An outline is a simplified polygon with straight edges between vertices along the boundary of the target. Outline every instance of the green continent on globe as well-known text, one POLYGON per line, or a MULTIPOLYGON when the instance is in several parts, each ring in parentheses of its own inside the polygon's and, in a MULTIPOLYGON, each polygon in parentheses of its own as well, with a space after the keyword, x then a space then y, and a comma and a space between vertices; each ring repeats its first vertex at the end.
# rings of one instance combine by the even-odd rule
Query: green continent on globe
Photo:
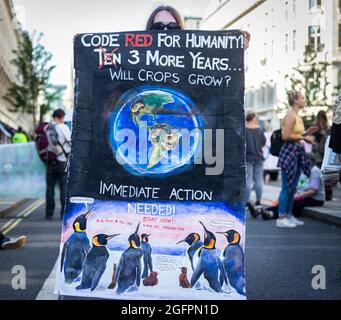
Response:
MULTIPOLYGON (((172 129, 169 125, 161 123, 162 124, 147 125, 148 130, 153 147, 147 167, 149 169, 158 164, 162 159, 167 156, 167 151, 175 149, 179 141, 180 136, 179 133, 172 129)), ((174 102, 174 100, 170 94, 159 92, 157 93, 146 93, 141 96, 140 99, 134 102, 131 107, 131 115, 134 122, 138 128, 141 124, 141 118, 146 115, 152 116, 153 120, 157 120, 157 115, 163 113, 169 113, 163 109, 165 104, 174 102)))
POLYGON ((147 93, 143 94, 141 98, 133 103, 131 107, 131 115, 135 124, 139 126, 142 117, 147 114, 155 117, 160 111, 163 107, 166 104, 174 102, 174 101, 170 94, 159 92, 161 93, 147 93))

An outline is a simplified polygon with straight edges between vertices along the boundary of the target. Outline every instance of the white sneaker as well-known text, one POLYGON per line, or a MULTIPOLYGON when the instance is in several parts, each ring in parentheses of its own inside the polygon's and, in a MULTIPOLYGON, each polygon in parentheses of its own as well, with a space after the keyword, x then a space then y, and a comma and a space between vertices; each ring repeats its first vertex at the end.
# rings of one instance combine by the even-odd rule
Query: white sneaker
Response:
POLYGON ((20 236, 22 237, 14 238, 5 238, 1 244, 1 248, 6 250, 9 249, 16 249, 23 246, 26 242, 26 236, 20 236))
POLYGON ((297 225, 298 226, 303 226, 304 224, 304 222, 295 218, 296 217, 292 216, 290 217, 290 221, 297 225))
POLYGON ((284 219, 277 219, 276 222, 276 227, 281 228, 296 228, 297 226, 296 224, 291 221, 291 220, 287 218, 282 218, 284 219))

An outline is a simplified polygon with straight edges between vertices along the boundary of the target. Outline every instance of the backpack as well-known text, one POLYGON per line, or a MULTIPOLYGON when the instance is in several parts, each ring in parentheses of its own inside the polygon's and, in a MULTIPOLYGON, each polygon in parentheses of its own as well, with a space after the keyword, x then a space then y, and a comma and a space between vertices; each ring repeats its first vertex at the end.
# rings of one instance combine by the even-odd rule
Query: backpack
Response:
POLYGON ((60 152, 59 151, 58 147, 60 144, 58 138, 58 134, 54 124, 42 123, 35 131, 37 135, 35 141, 36 146, 40 159, 45 163, 56 159, 60 152))
POLYGON ((270 151, 271 155, 278 157, 280 153, 282 146, 284 142, 282 138, 282 130, 280 129, 276 130, 272 133, 270 140, 271 145, 270 146, 270 151))

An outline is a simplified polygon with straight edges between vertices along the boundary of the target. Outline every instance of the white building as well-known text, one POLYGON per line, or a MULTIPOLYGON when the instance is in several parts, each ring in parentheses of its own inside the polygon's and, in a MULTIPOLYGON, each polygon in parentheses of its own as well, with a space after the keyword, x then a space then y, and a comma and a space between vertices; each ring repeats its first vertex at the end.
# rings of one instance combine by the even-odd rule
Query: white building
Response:
POLYGON ((310 44, 317 50, 319 59, 333 63, 328 73, 329 79, 335 87, 341 78, 341 1, 333 0, 220 0, 213 0, 210 5, 207 16, 202 20, 201 29, 206 30, 233 29, 241 29, 249 31, 251 35, 250 47, 246 52, 245 60, 246 64, 246 107, 258 113, 261 119, 270 121, 273 129, 279 126, 278 118, 284 116, 277 114, 274 110, 275 105, 283 103, 286 99, 286 85, 285 76, 292 74, 294 68, 303 57, 306 45, 310 44))
POLYGON ((184 29, 189 30, 196 30, 200 28, 200 24, 202 20, 202 18, 201 17, 191 16, 185 16, 184 19, 184 29))
POLYGON ((15 67, 10 62, 13 58, 12 52, 17 46, 19 39, 19 35, 17 31, 17 24, 13 10, 13 5, 11 0, 0 0, 0 143, 6 143, 10 141, 9 133, 10 129, 17 129, 19 125, 27 132, 31 131, 31 122, 28 117, 23 115, 20 113, 16 113, 10 112, 11 107, 8 102, 3 99, 3 97, 12 83, 16 81, 15 77, 16 73, 15 67))

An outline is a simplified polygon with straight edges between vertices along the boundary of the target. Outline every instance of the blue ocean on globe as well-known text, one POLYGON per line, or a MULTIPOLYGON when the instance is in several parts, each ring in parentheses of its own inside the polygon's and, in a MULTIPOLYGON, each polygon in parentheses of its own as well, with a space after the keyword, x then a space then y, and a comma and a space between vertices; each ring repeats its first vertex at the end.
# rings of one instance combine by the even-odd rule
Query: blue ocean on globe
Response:
POLYGON ((121 96, 114 109, 109 121, 109 139, 115 158, 126 170, 135 175, 160 177, 180 173, 193 165, 194 158, 200 155, 202 144, 201 136, 204 122, 193 102, 185 94, 173 89, 154 86, 144 86, 127 91, 121 96))

